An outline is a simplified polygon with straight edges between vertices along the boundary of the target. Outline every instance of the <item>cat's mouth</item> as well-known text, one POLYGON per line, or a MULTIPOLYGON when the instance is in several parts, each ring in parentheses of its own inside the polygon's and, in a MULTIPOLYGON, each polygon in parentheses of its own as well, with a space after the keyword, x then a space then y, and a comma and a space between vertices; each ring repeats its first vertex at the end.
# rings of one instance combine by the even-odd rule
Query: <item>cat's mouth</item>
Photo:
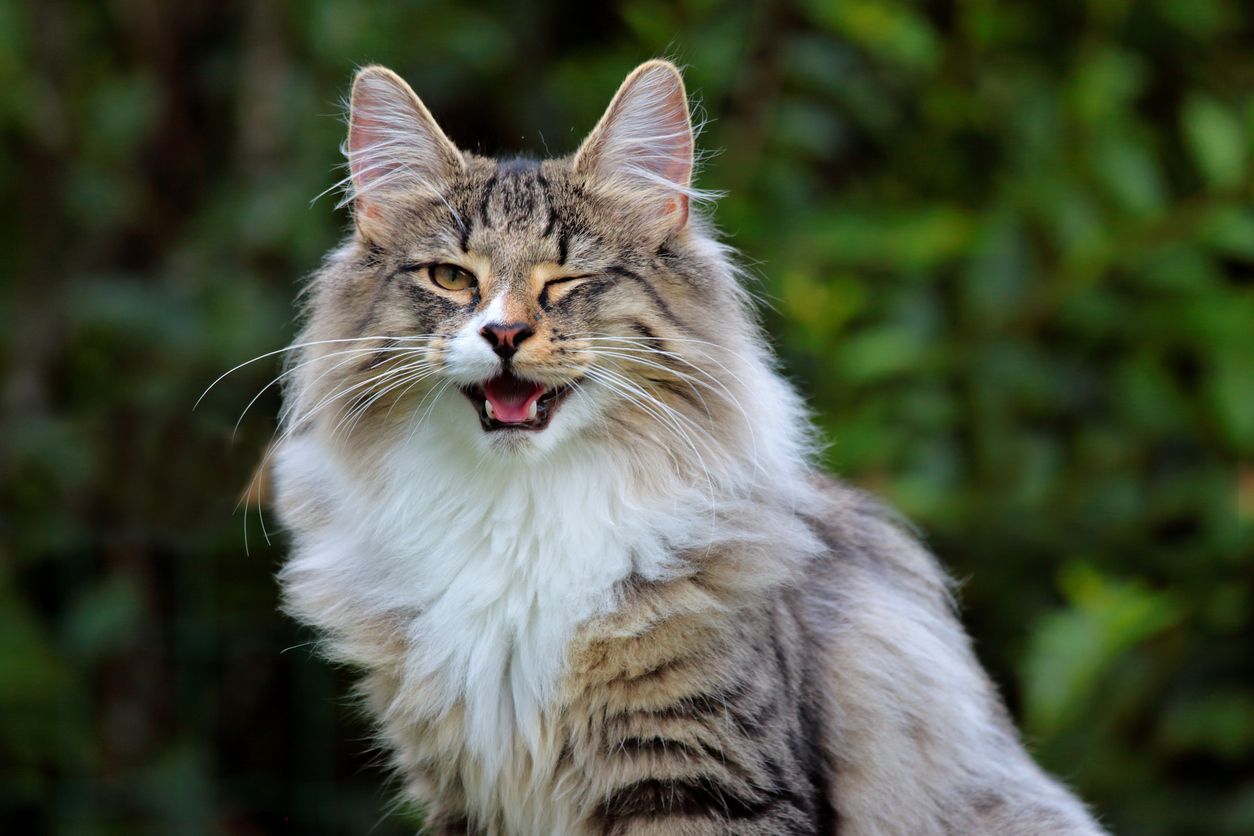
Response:
POLYGON ((541 383, 518 377, 508 370, 503 370, 499 375, 479 385, 463 386, 461 390, 476 408, 482 428, 486 431, 513 429, 518 430, 541 430, 547 427, 560 404, 573 389, 571 383, 549 388, 541 383))

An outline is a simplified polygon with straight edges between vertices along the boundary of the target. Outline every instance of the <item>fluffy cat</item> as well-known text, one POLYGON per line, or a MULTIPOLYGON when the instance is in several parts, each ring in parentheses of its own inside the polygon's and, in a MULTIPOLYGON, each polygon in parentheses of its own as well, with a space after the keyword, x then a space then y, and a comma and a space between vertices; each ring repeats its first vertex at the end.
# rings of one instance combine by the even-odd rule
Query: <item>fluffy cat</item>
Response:
POLYGON ((353 86, 347 153, 354 229, 311 282, 305 327, 294 348, 275 469, 280 515, 295 542, 280 576, 288 611, 320 631, 327 655, 362 671, 361 693, 410 795, 422 803, 435 832, 490 834, 1100 834, 1085 808, 1029 759, 954 613, 946 578, 933 558, 876 503, 814 469, 809 421, 797 395, 778 374, 728 255, 694 205, 692 128, 681 75, 671 63, 652 60, 633 71, 575 155, 546 161, 487 159, 455 148, 405 81, 380 66, 361 69, 353 86))

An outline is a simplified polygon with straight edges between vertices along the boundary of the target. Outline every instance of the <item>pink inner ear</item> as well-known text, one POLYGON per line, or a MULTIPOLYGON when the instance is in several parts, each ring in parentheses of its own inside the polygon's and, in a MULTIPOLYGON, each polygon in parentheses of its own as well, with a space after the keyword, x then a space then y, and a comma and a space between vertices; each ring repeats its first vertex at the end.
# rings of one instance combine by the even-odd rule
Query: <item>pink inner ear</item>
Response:
POLYGON ((348 147, 351 173, 356 194, 355 203, 357 211, 368 218, 374 219, 378 217, 378 209, 362 196, 372 179, 379 174, 378 163, 373 163, 368 166, 362 155, 375 141, 379 122, 355 111, 351 117, 348 147))
MULTIPOLYGON (((692 138, 686 100, 683 90, 677 87, 672 90, 665 103, 664 112, 673 131, 673 153, 665 156, 659 173, 668 180, 687 187, 691 174, 691 161, 693 153, 692 138)), ((687 202, 686 196, 683 200, 683 209, 686 214, 687 202)))
POLYGON ((380 67, 369 67, 358 73, 351 96, 349 128, 344 148, 350 170, 345 182, 346 202, 352 201, 358 218, 373 218, 388 214, 391 201, 399 196, 416 192, 437 192, 462 164, 461 155, 439 128, 430 114, 406 83, 392 72, 380 67))
POLYGON ((376 132, 381 123, 377 120, 371 118, 363 113, 355 111, 352 115, 350 127, 349 144, 349 151, 354 154, 359 154, 367 147, 373 143, 376 132))
POLYGON ((397 170, 401 163, 391 155, 378 149, 385 143, 386 122, 370 113, 379 104, 367 96, 362 96, 356 104, 351 116, 348 146, 350 166, 355 188, 359 195, 356 201, 359 208, 372 217, 376 211, 362 195, 375 182, 397 170))
MULTIPOLYGON (((682 88, 675 88, 667 98, 665 110, 675 130, 675 153, 667 155, 659 173, 668 180, 687 187, 691 176, 691 161, 693 153, 693 145, 686 99, 682 88)), ((686 223, 688 215, 688 196, 680 193, 675 199, 668 201, 663 211, 664 215, 675 215, 676 226, 682 227, 686 223)))
POLYGON ((575 165, 578 171, 596 176, 613 187, 636 193, 638 203, 646 213, 682 227, 689 219, 694 142, 683 81, 677 69, 667 61, 652 61, 642 65, 627 78, 612 101, 610 107, 576 154, 575 165))
POLYGON ((669 202, 664 214, 669 215, 673 213, 676 214, 676 226, 681 227, 685 224, 688 218, 688 197, 685 195, 681 195, 674 200, 669 202))

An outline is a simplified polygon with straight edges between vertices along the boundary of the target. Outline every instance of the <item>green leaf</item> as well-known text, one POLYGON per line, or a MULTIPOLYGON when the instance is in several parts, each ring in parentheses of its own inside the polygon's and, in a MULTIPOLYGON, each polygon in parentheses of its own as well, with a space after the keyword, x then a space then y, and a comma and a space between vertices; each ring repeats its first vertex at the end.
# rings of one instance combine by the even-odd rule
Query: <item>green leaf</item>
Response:
POLYGON ((1202 695, 1174 705, 1164 718, 1163 735, 1168 746, 1178 752, 1192 750, 1213 753, 1230 760, 1237 760, 1254 746, 1254 693, 1233 690, 1202 695))
POLYGON ((1254 263, 1254 210, 1246 206, 1224 205, 1216 207, 1205 215, 1200 224, 1198 232, 1203 241, 1225 256, 1240 258, 1254 263))
POLYGON ((1046 615, 1037 626, 1026 653, 1022 669, 1027 726, 1037 735, 1049 736, 1080 720, 1114 662, 1125 652, 1179 622, 1183 610, 1171 592, 1152 590, 1139 581, 1108 578, 1092 565, 1084 563, 1067 566, 1060 582, 1069 607, 1046 615))
POLYGON ((885 59, 904 68, 919 71, 931 70, 938 64, 941 53, 941 42, 924 16, 920 15, 907 4, 882 0, 846 0, 842 2, 830 2, 826 0, 809 0, 810 12, 816 19, 849 38, 852 42, 885 59))
POLYGON ((1231 189, 1240 185, 1246 174, 1248 140, 1237 117, 1220 101, 1204 94, 1195 94, 1185 103, 1182 114, 1182 124, 1185 140, 1198 169, 1210 187, 1215 190, 1231 189))
POLYGON ((1146 218, 1161 215, 1167 203, 1167 190, 1162 176, 1160 164, 1150 148, 1140 140, 1129 136, 1111 135, 1104 138, 1094 146, 1092 163, 1095 175, 1120 208, 1135 216, 1146 218))

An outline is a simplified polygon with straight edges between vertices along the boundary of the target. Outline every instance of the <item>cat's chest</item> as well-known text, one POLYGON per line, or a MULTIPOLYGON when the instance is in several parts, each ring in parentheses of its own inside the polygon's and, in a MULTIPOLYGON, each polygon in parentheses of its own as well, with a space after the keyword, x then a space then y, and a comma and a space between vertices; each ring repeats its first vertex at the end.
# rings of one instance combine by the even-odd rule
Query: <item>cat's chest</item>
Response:
POLYGON ((501 750, 501 741, 519 736, 535 746, 543 716, 555 701, 571 637, 582 622, 613 607, 617 586, 634 570, 636 538, 601 519, 578 513, 578 508, 554 506, 520 514, 502 514, 493 509, 430 533, 397 562, 406 564, 406 585, 414 590, 413 620, 409 627, 410 656, 405 663, 415 680, 422 680, 433 695, 431 709, 439 715, 455 704, 462 705, 463 731, 467 746, 482 757, 501 750))
POLYGON ((554 798, 552 771, 561 748, 555 718, 572 639, 582 624, 614 610, 621 582, 630 576, 658 577, 668 571, 673 546, 688 515, 624 498, 625 477, 607 462, 574 457, 532 467, 483 471, 450 456, 429 455, 370 483, 358 481, 313 441, 290 444, 280 460, 285 519, 297 535, 296 548, 282 576, 289 607, 299 618, 322 628, 335 655, 365 670, 372 710, 408 764, 429 764, 445 798, 464 794, 472 807, 518 817, 516 832, 562 832, 567 811, 552 804, 533 808, 535 799, 554 798))
POLYGON ((656 575, 666 570, 669 535, 666 516, 622 497, 623 479, 602 461, 576 458, 554 465, 483 471, 456 458, 429 456, 371 485, 359 483, 313 442, 288 448, 281 462, 292 498, 307 493, 318 512, 301 534, 283 581, 299 615, 344 638, 345 655, 362 667, 394 671, 399 690, 388 713, 416 724, 457 714, 466 747, 489 761, 500 754, 501 741, 520 737, 530 748, 538 745, 543 714, 555 701, 570 639, 578 625, 613 608, 618 585, 631 574, 656 575))
POLYGON ((414 591, 413 621, 408 626, 400 704, 408 703, 407 720, 435 768, 448 770, 456 763, 456 780, 472 807, 505 823, 504 832, 572 832, 576 812, 552 801, 557 794, 553 784, 562 735, 556 724, 557 706, 566 676, 568 648, 580 625, 613 608, 618 584, 632 572, 641 523, 613 525, 571 500, 566 506, 534 507, 526 514, 486 512, 431 532, 397 556, 397 564, 407 566, 401 583, 414 591))

